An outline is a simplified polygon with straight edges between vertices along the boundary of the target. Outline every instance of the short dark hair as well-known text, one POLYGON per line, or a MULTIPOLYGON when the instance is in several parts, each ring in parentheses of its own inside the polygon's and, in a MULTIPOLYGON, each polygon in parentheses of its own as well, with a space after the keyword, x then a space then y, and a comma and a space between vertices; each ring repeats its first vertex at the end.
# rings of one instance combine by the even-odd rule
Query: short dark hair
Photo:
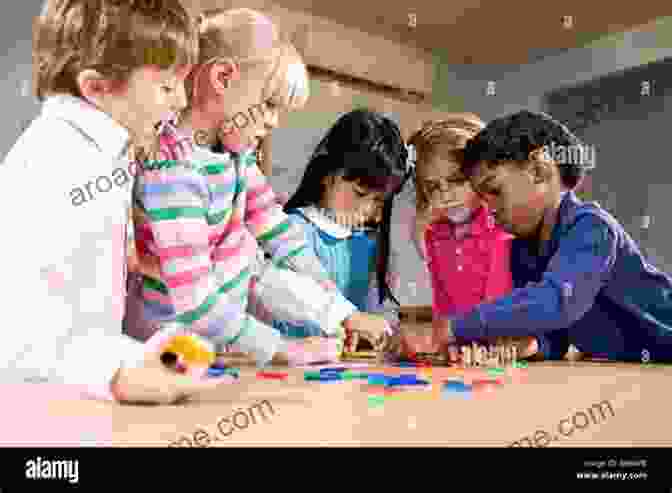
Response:
MULTIPOLYGON (((582 141, 563 124, 544 113, 540 113, 524 110, 491 121, 485 128, 474 137, 468 141, 465 147, 462 171, 466 176, 472 176, 478 164, 486 160, 493 168, 508 161, 519 162, 528 162, 530 152, 540 149, 556 146, 562 146, 581 149, 585 147, 582 141)), ((586 167, 581 163, 557 163, 562 184, 569 189, 574 189, 580 184, 585 175, 586 167)))

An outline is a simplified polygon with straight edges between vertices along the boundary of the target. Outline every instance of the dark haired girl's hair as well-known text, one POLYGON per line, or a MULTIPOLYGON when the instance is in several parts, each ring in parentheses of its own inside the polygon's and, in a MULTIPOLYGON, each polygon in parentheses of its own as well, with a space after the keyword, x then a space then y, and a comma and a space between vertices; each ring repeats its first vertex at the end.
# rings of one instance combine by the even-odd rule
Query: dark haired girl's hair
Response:
POLYGON ((379 232, 377 263, 377 278, 379 290, 379 299, 381 304, 388 298, 399 305, 387 282, 387 275, 389 267, 391 218, 394 198, 403 188, 411 173, 407 161, 408 154, 398 126, 390 119, 376 112, 366 109, 356 109, 340 117, 316 148, 308 163, 301 182, 296 191, 284 206, 285 212, 321 203, 324 193, 323 178, 330 176, 339 176, 348 181, 356 181, 367 188, 386 191, 379 232))

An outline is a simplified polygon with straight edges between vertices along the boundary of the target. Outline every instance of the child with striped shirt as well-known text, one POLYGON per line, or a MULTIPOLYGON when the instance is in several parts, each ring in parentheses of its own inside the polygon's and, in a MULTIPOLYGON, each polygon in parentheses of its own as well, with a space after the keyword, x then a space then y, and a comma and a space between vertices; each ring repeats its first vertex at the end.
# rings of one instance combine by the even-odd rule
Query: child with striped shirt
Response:
MULTIPOLYGON (((309 93, 305 66, 291 44, 282 40, 270 20, 254 11, 240 9, 227 11, 218 10, 202 14, 200 25, 200 62, 188 79, 191 102, 189 109, 181 116, 179 125, 166 124, 160 136, 160 159, 143 167, 134 190, 136 243, 141 257, 159 261, 161 278, 144 275, 129 292, 129 303, 137 315, 129 318, 129 331, 150 333, 162 325, 162 332, 193 331, 210 339, 221 351, 225 346, 253 355, 260 366, 269 363, 300 364, 337 359, 343 332, 332 331, 333 338, 318 337, 300 341, 285 341, 280 333, 251 314, 247 308, 251 286, 257 296, 267 299, 276 297, 283 280, 313 287, 288 300, 297 305, 289 312, 313 311, 319 305, 332 314, 328 324, 342 329, 348 326, 377 340, 383 333, 386 325, 357 311, 333 288, 326 292, 328 277, 316 257, 307 249, 304 230, 288 220, 256 162, 255 145, 276 125, 280 110, 302 107, 309 93), (258 244, 272 256, 272 261, 251 285, 258 244)), ((270 304, 281 304, 276 298, 270 304)))

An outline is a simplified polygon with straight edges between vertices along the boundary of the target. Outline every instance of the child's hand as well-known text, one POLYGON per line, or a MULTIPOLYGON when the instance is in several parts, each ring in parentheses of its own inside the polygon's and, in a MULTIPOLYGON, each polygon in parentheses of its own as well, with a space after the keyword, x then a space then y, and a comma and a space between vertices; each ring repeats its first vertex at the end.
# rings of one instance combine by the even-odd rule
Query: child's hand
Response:
POLYGON ((432 332, 433 342, 435 345, 444 347, 455 344, 455 338, 452 331, 452 322, 448 319, 441 319, 435 318, 432 322, 432 332))
POLYGON ((459 347, 457 346, 457 342, 452 332, 452 324, 450 320, 434 319, 432 325, 432 337, 433 343, 440 353, 448 356, 449 361, 456 362, 460 359, 459 347))
POLYGON ((359 333, 348 330, 344 342, 344 352, 349 353, 353 353, 355 352, 359 342, 359 333))
POLYGON ((420 335, 404 333, 401 337, 401 351, 402 355, 408 358, 413 358, 418 353, 435 353, 439 351, 439 346, 435 344, 432 335, 420 335))
POLYGON ((401 334, 397 333, 392 336, 388 337, 385 343, 385 347, 383 349, 383 358, 390 358, 394 361, 406 356, 404 352, 403 338, 401 334))
POLYGON ((495 344, 507 347, 515 347, 516 359, 527 359, 533 357, 536 359, 543 358, 543 355, 539 354, 539 346, 537 338, 532 336, 525 337, 504 337, 498 338, 495 342, 495 344))
POLYGON ((152 338, 146 344, 147 351, 143 363, 137 367, 119 369, 113 380, 111 387, 112 392, 116 399, 123 402, 136 403, 165 404, 175 404, 186 400, 204 391, 214 389, 223 384, 229 384, 237 381, 232 376, 226 375, 221 377, 201 378, 188 374, 180 374, 175 371, 164 366, 160 359, 162 351, 163 344, 157 343, 157 338, 152 338))
MULTIPOLYGON (((147 363, 144 367, 132 368, 123 368, 119 369, 112 383, 112 392, 116 399, 122 402, 158 404, 175 404, 186 400, 204 391, 215 389, 220 385, 233 383, 235 379, 228 375, 210 378, 197 378, 193 376, 180 374, 166 368, 165 369, 159 359, 158 363, 147 363)), ((157 361, 159 357, 157 353, 156 357, 157 361)))
POLYGON ((356 312, 344 322, 345 328, 352 333, 352 338, 353 342, 350 345, 352 350, 356 349, 356 342, 357 337, 361 337, 368 341, 372 347, 377 349, 382 347, 385 343, 387 337, 392 335, 391 327, 384 317, 378 315, 360 312, 356 312))

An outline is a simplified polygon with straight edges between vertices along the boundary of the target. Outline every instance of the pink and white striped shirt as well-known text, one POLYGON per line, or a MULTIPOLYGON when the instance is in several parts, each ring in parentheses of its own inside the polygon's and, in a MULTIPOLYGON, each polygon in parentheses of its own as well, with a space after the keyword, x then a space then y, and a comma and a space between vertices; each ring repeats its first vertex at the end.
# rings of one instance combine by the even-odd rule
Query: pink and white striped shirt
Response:
POLYGON ((195 144, 191 135, 183 135, 175 127, 167 126, 161 137, 161 161, 148 164, 137 177, 134 195, 136 206, 141 208, 144 220, 135 225, 136 244, 140 255, 157 258, 161 267, 161 279, 144 278, 141 293, 144 319, 178 330, 195 331, 218 345, 234 345, 242 351, 255 354, 260 365, 268 362, 281 346, 280 333, 247 313, 250 282, 259 245, 271 255, 273 262, 322 282, 329 278, 318 260, 308 248, 304 231, 290 221, 280 206, 270 185, 257 166, 254 151, 217 153, 195 144))

